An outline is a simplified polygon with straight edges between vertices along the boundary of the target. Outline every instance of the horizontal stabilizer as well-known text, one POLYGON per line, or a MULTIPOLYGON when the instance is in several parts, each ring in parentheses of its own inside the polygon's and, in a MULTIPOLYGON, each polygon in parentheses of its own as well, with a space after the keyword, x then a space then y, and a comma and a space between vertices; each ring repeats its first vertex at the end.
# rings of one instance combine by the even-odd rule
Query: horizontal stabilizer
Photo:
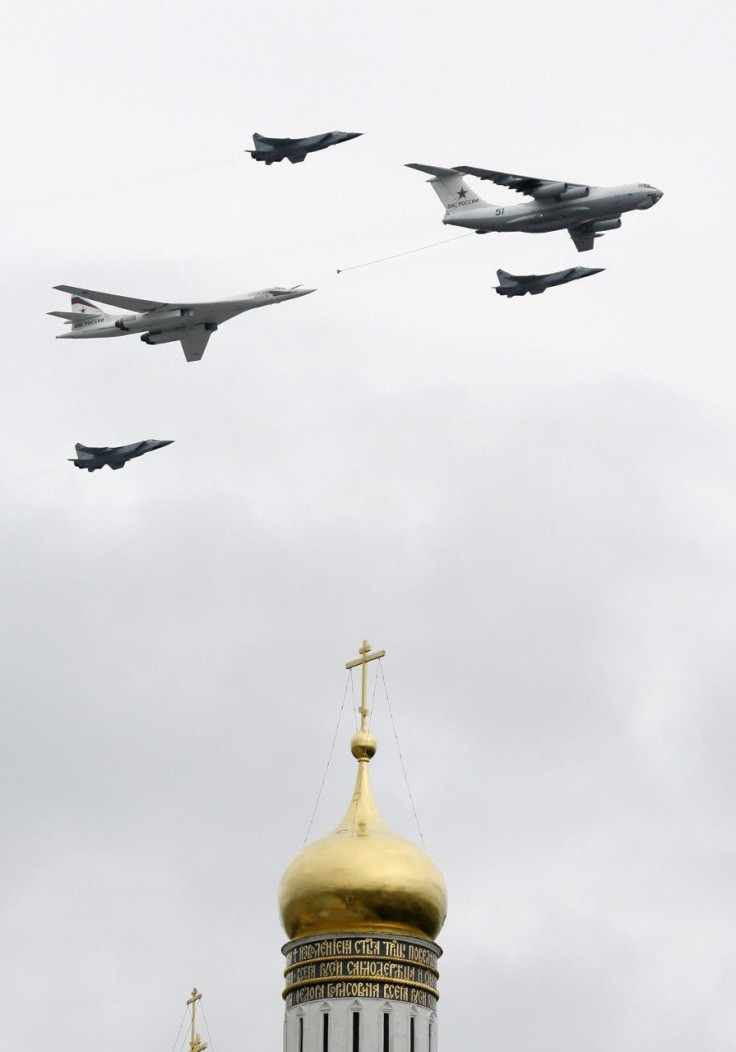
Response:
POLYGON ((417 163, 408 163, 404 166, 438 177, 456 177, 461 174, 454 169, 435 166, 425 165, 417 163))
POLYGON ((127 311, 143 312, 168 306, 165 302, 155 301, 129 297, 65 285, 54 286, 57 290, 75 295, 80 295, 96 301, 115 306, 127 311))
POLYGON ((85 315, 80 312, 52 311, 46 313, 50 316, 58 317, 69 323, 78 323, 83 320, 88 320, 89 315, 85 315))

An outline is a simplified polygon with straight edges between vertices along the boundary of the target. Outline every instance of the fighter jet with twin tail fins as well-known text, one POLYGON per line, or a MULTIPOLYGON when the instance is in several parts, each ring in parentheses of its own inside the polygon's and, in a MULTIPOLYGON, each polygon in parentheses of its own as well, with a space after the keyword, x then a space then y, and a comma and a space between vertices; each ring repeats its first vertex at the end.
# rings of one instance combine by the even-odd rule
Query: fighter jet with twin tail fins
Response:
POLYGON ((187 362, 199 361, 202 357, 211 334, 224 322, 248 310, 304 296, 316 290, 299 286, 288 288, 274 287, 234 296, 230 299, 205 303, 170 303, 135 298, 59 284, 55 289, 72 294, 71 311, 50 311, 50 315, 64 319, 71 327, 70 331, 58 335, 56 339, 84 339, 120 336, 137 332, 143 342, 153 345, 180 341, 187 362), (133 313, 119 314, 108 314, 89 300, 102 302, 133 313))
POLYGON ((548 288, 567 283, 602 272, 604 268, 596 268, 574 267, 559 272, 537 275, 513 275, 501 269, 496 272, 500 284, 496 288, 496 292, 500 295, 508 297, 522 296, 528 293, 532 295, 538 295, 542 293, 548 288))
POLYGON ((149 452, 172 444, 172 440, 144 440, 139 442, 116 447, 89 447, 79 443, 75 443, 76 458, 69 458, 79 469, 85 469, 90 472, 100 469, 106 465, 115 470, 123 468, 128 461, 141 456, 149 452))
POLYGON ((646 183, 629 184, 613 187, 601 187, 515 175, 467 166, 445 168, 413 163, 406 166, 432 175, 430 182, 445 208, 444 224, 471 229, 480 234, 491 232, 515 231, 538 233, 567 229, 579 252, 591 250, 597 237, 621 226, 621 214, 628 211, 649 209, 662 198, 662 191, 646 183), (517 205, 494 205, 482 199, 465 181, 463 174, 469 174, 531 197, 532 201, 517 205))
POLYGON ((254 150, 245 150, 257 161, 264 161, 267 165, 287 159, 293 164, 304 161, 308 153, 315 152, 358 137, 363 133, 350 133, 338 131, 334 131, 315 136, 291 139, 287 138, 268 138, 257 133, 253 134, 254 150))

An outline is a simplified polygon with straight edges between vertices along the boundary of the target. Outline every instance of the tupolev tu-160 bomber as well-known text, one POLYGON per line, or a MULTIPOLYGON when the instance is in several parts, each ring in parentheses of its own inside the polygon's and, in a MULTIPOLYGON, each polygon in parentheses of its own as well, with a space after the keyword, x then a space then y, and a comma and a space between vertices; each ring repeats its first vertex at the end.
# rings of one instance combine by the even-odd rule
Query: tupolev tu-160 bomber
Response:
POLYGON ((49 311, 50 315, 64 319, 71 327, 70 331, 58 335, 56 339, 82 339, 112 337, 137 332, 143 342, 153 345, 179 341, 188 362, 202 359, 209 337, 222 323, 248 310, 304 296, 316 290, 299 286, 288 288, 274 287, 235 296, 229 299, 203 303, 169 303, 117 295, 59 284, 55 289, 72 294, 71 311, 49 311), (107 314, 89 300, 101 302, 131 312, 123 315, 107 314))
POLYGON ((319 151, 329 147, 361 136, 363 133, 353 133, 335 131, 312 136, 292 139, 286 138, 273 138, 265 137, 257 133, 253 134, 254 149, 245 151, 251 154, 254 160, 263 162, 267 165, 287 159, 293 164, 304 161, 307 153, 319 151))
POLYGON ((479 233, 514 231, 540 233, 567 229, 579 252, 592 250, 596 237, 621 226, 621 216, 623 212, 650 209, 662 198, 662 191, 646 183, 629 184, 613 187, 601 187, 515 175, 467 166, 448 168, 413 163, 406 166, 433 176, 430 182, 445 208, 444 224, 471 229, 479 233), (523 204, 507 206, 492 204, 482 199, 465 181, 463 174, 469 174, 529 196, 534 200, 523 204))

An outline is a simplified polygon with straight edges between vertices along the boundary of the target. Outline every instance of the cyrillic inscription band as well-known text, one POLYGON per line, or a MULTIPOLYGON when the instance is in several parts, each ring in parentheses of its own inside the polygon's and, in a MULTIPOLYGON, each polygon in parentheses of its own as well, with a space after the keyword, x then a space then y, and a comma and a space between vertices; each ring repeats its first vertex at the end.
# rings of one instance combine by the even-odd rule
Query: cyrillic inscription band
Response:
POLYGON ((308 1002, 329 998, 362 997, 403 1001, 434 1009, 437 1003, 438 953, 430 948, 396 938, 352 936, 311 940, 286 951, 286 987, 284 994, 287 1008, 308 1002))
POLYGON ((292 948, 286 953, 287 966, 326 957, 334 958, 357 957, 377 957, 395 959, 419 964, 436 969, 438 954, 429 948, 402 940, 376 937, 353 937, 327 938, 306 942, 292 948))
POLYGON ((337 960, 322 961, 304 965, 293 965, 285 971, 288 985, 295 985, 305 981, 332 978, 365 978, 391 980, 396 979, 436 987, 437 969, 429 969, 387 960, 343 959, 337 960))

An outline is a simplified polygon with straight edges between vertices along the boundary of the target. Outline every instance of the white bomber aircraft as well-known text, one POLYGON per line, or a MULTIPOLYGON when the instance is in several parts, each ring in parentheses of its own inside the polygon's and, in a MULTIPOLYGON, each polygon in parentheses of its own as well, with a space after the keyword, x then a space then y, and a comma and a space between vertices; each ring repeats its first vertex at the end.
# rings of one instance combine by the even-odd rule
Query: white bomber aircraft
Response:
POLYGON ((81 339, 111 337, 139 332, 142 341, 148 344, 158 344, 180 341, 187 361, 199 361, 202 357, 210 337, 220 324, 248 310, 304 296, 316 290, 299 286, 290 289, 274 287, 235 296, 230 299, 206 303, 168 303, 129 297, 59 284, 55 289, 72 294, 71 311, 50 311, 50 315, 64 319, 71 327, 71 331, 60 334, 57 339, 81 339), (97 301, 133 312, 122 315, 106 313, 88 300, 97 301))
POLYGON ((473 229, 480 234, 495 231, 515 231, 538 233, 567 229, 578 251, 592 250, 595 238, 621 226, 621 213, 633 210, 649 209, 662 198, 662 191, 646 183, 631 184, 614 187, 599 187, 516 175, 467 166, 445 168, 413 163, 406 166, 432 175, 430 182, 445 208, 444 224, 473 229), (533 201, 518 205, 498 206, 485 202, 465 181, 462 174, 470 174, 532 197, 533 201))

